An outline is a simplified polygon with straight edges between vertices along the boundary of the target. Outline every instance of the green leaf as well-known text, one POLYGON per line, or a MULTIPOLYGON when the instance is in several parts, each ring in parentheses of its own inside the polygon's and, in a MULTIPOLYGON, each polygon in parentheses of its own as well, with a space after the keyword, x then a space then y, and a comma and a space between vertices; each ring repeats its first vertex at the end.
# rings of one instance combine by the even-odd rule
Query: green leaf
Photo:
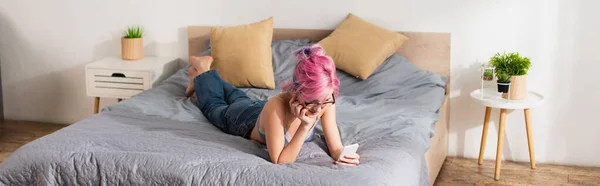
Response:
POLYGON ((528 71, 531 66, 531 63, 528 57, 521 57, 518 52, 508 53, 504 52, 503 54, 497 53, 490 59, 490 64, 496 68, 497 73, 506 74, 510 76, 517 75, 525 75, 528 71))
POLYGON ((128 26, 124 34, 124 38, 142 38, 143 36, 143 28, 142 30, 141 26, 128 26))

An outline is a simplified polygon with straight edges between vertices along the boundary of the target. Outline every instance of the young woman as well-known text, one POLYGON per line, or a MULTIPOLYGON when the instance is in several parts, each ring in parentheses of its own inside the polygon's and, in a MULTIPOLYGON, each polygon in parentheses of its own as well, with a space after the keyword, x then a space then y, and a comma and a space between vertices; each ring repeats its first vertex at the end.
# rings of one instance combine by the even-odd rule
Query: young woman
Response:
MULTIPOLYGON (((277 95, 267 101, 250 99, 245 92, 222 80, 216 71, 209 69, 213 60, 210 56, 196 57, 190 57, 190 62, 192 66, 189 70, 190 83, 185 92, 187 96, 195 95, 199 108, 211 123, 226 133, 239 136, 259 142, 266 145, 272 162, 278 164, 294 162, 304 142, 312 140, 315 124, 320 119, 330 155, 336 161, 343 149, 336 122, 336 116, 335 99, 339 93, 338 87, 340 83, 336 76, 336 70, 333 60, 324 54, 323 48, 318 45, 312 46, 303 48, 295 52, 299 60, 295 68, 292 80, 282 86, 285 92, 277 95)), ((336 164, 359 165, 359 156, 356 154, 340 157, 336 164)))

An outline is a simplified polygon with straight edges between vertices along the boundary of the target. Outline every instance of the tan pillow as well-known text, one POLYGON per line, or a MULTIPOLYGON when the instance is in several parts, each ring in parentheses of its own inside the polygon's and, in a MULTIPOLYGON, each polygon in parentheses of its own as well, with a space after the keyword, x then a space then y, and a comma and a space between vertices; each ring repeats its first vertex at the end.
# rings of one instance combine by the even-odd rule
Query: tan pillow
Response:
POLYGON ((272 66, 272 52, 271 45, 273 33, 273 17, 267 19, 256 23, 230 27, 216 27, 212 28, 210 37, 211 55, 214 59, 211 68, 219 72, 223 80, 237 87, 250 87, 274 89, 275 85, 274 76, 272 66))
POLYGON ((333 58, 337 67, 345 72, 363 80, 367 79, 386 59, 397 51, 408 38, 401 34, 391 31, 368 22, 350 13, 345 20, 327 37, 318 43, 325 49, 326 54, 333 58))

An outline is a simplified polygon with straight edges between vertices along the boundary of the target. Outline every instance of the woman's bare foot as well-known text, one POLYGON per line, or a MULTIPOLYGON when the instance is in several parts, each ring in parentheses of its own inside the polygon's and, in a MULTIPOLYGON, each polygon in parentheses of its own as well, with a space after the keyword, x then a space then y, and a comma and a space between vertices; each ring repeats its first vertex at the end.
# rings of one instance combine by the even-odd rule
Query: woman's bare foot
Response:
POLYGON ((188 97, 192 96, 194 93, 194 78, 200 74, 194 67, 190 67, 188 70, 189 83, 185 91, 185 95, 188 97))
POLYGON ((192 65, 200 74, 210 70, 211 65, 213 61, 213 58, 210 56, 205 56, 199 57, 191 56, 190 58, 190 62, 192 65))
POLYGON ((214 59, 210 56, 204 56, 200 57, 190 56, 190 62, 193 66, 188 69, 188 75, 190 80, 187 89, 186 87, 185 95, 188 97, 192 96, 195 92, 194 91, 194 78, 199 75, 205 72, 210 70, 210 66, 213 60, 214 59))

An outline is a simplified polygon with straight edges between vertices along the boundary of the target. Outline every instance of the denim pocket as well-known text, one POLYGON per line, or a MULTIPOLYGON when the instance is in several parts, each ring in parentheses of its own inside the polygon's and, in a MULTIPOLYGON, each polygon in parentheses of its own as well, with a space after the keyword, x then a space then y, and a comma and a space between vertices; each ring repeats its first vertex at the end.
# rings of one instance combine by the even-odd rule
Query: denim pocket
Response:
POLYGON ((232 134, 242 136, 251 129, 251 125, 248 120, 255 120, 262 109, 263 105, 260 101, 247 100, 249 101, 242 101, 231 104, 225 114, 229 122, 226 128, 226 132, 232 134))

